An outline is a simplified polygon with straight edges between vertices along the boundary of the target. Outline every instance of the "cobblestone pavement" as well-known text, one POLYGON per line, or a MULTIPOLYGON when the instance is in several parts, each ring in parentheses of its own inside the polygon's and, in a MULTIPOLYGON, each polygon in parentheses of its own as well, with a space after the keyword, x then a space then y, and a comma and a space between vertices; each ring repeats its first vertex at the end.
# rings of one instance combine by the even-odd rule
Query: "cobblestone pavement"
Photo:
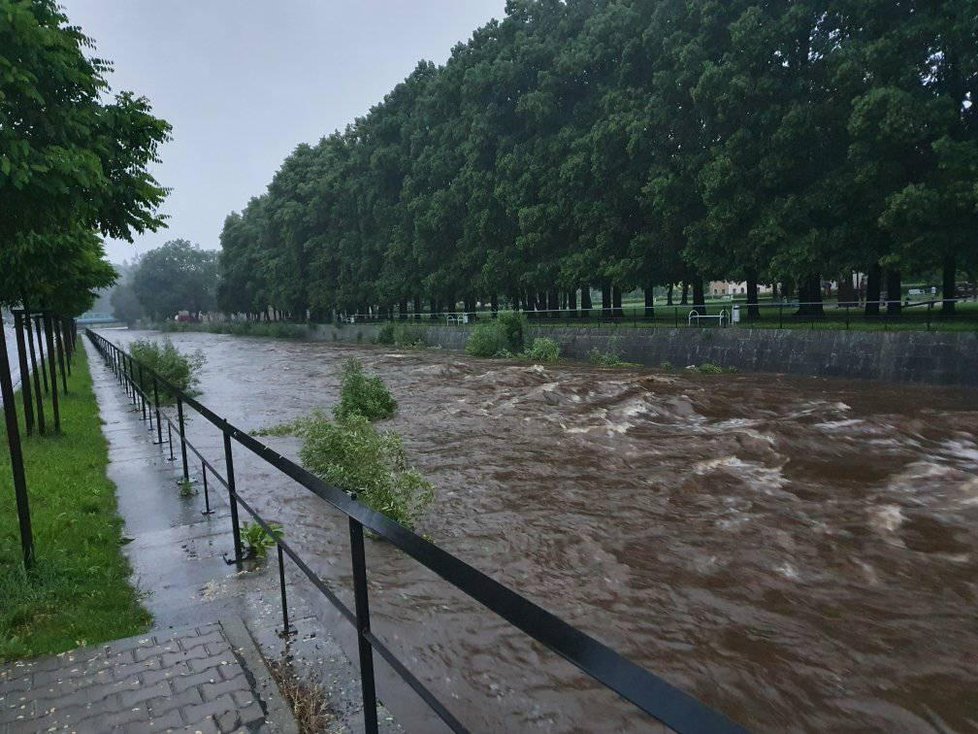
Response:
POLYGON ((231 620, 195 627, 186 627, 74 650, 54 656, 0 666, 0 732, 7 734, 52 731, 65 731, 82 733, 179 731, 200 732, 295 732, 294 723, 282 709, 277 696, 258 696, 255 689, 275 689, 251 639, 239 621, 231 620))

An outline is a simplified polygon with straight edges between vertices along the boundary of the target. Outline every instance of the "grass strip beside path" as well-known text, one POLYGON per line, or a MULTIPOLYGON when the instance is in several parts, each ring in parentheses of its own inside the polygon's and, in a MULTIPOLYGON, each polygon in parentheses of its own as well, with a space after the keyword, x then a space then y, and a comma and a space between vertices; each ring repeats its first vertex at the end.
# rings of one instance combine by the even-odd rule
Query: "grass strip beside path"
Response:
POLYGON ((151 620, 130 583, 130 566, 121 551, 122 522, 117 513, 115 487, 107 478, 108 451, 84 350, 77 351, 67 394, 61 397, 62 436, 22 437, 37 559, 36 568, 28 575, 23 568, 6 433, 0 426, 0 661, 60 652, 76 647, 139 634, 147 629, 151 620))

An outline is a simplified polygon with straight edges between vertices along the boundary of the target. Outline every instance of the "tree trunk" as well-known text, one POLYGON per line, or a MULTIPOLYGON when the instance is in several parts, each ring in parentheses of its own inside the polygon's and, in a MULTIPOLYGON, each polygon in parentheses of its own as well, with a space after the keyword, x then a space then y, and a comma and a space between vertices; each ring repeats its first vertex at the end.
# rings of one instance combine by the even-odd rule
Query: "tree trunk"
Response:
POLYGON ((622 291, 620 287, 612 286, 612 293, 613 316, 619 318, 624 316, 622 305, 622 291))
POLYGON ((646 318, 654 318, 654 286, 650 283, 644 290, 644 305, 645 307, 644 314, 646 318))
POLYGON ((399 303, 399 320, 407 320, 408 306, 408 301, 406 298, 402 298, 399 303))
POLYGON ((669 282, 667 290, 667 306, 673 306, 673 295, 674 285, 669 282))
POLYGON ((866 293, 865 316, 870 317, 879 315, 879 306, 882 284, 882 269, 878 263, 874 263, 869 266, 867 273, 866 293))
POLYGON ((746 283, 747 307, 747 316, 749 320, 758 319, 760 315, 759 304, 758 306, 759 294, 757 276, 753 273, 748 273, 746 283))
POLYGON ((438 301, 434 298, 430 298, 430 309, 429 320, 436 321, 438 317, 437 315, 438 311, 438 301))
POLYGON ((495 319, 498 314, 499 303, 498 305, 498 297, 495 293, 490 296, 490 303, 491 317, 495 319))
POLYGON ((956 262, 954 254, 950 254, 944 257, 943 267, 942 288, 942 314, 950 316, 955 313, 956 305, 955 301, 956 295, 956 262))
POLYGON ((590 294, 590 286, 586 284, 581 287, 581 314, 582 318, 589 318, 592 306, 592 302, 590 294))
POLYGON ((694 308, 698 311, 700 315, 706 315, 708 312, 705 302, 704 281, 702 277, 698 275, 692 279, 693 302, 694 308))
POLYGON ((547 309, 548 311, 548 317, 556 319, 560 317, 560 294, 558 289, 552 289, 548 291, 547 309))
POLYGON ((602 284, 602 315, 606 317, 611 316, 612 310, 612 289, 610 284, 602 284))
POLYGON ((801 316, 820 317, 824 315, 822 304, 821 281, 820 274, 802 276, 799 281, 798 291, 799 295, 799 309, 797 313, 801 316))
POLYGON ((569 317, 574 318, 578 317, 577 306, 577 293, 576 289, 567 292, 567 305, 569 312, 569 317))
POLYGON ((887 302, 886 311, 889 316, 899 316, 902 312, 902 288, 901 275, 899 270, 895 268, 887 269, 887 302))
POLYGON ((681 304, 683 306, 688 305, 689 284, 687 280, 683 280, 682 283, 680 306, 681 304))

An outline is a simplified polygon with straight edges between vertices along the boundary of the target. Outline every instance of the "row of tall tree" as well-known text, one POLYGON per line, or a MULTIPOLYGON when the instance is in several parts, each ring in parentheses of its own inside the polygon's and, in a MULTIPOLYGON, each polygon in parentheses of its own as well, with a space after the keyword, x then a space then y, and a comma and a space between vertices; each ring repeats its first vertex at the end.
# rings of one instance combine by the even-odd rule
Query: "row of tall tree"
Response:
MULTIPOLYGON (((54 0, 0 0, 0 307, 14 308, 27 432, 45 429, 41 389, 51 397, 55 431, 58 430, 58 366, 63 390, 68 390, 63 359, 74 351, 74 331, 65 320, 91 307, 97 290, 113 283, 116 273, 104 256, 102 236, 126 239, 164 224, 156 210, 167 193, 147 171, 163 141, 168 139, 170 125, 152 115, 148 101, 125 92, 110 97, 107 76, 111 67, 107 61, 91 56, 94 43, 67 19, 54 0)), ((31 565, 34 554, 27 489, 6 339, 0 338, 0 382, 25 564, 31 565)))
POLYGON ((777 283, 803 301, 820 301, 820 280, 858 271, 868 276, 867 309, 878 309, 882 291, 899 302, 902 275, 943 272, 945 299, 953 298, 957 276, 978 266, 978 18, 973 1, 861 0, 509 0, 505 18, 482 27, 440 67, 424 62, 365 116, 314 145, 298 145, 264 192, 223 223, 219 305, 227 312, 261 313, 271 307, 297 318, 339 311, 439 309, 505 299, 521 308, 574 307, 600 287, 605 307, 619 306, 621 291, 683 282, 702 304, 704 278, 746 281, 748 301, 756 302, 758 283, 777 283))

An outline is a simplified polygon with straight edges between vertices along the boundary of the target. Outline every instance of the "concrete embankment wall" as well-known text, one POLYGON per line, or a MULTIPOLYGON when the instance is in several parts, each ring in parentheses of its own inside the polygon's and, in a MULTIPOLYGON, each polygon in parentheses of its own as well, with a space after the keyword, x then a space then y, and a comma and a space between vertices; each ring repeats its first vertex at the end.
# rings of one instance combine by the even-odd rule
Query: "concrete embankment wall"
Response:
MULTIPOLYGON (((656 368, 666 362, 678 368, 710 363, 747 372, 780 373, 808 376, 874 379, 892 382, 917 383, 978 387, 978 333, 906 331, 892 332, 750 329, 743 328, 653 329, 532 326, 529 338, 550 337, 560 344, 562 356, 584 360, 592 350, 616 353, 624 360, 656 368)), ((366 324, 337 327, 327 325, 317 327, 314 338, 319 340, 369 343, 375 341, 378 326, 366 324)), ((429 326, 426 331, 428 345, 462 351, 470 331, 466 327, 429 326)))

